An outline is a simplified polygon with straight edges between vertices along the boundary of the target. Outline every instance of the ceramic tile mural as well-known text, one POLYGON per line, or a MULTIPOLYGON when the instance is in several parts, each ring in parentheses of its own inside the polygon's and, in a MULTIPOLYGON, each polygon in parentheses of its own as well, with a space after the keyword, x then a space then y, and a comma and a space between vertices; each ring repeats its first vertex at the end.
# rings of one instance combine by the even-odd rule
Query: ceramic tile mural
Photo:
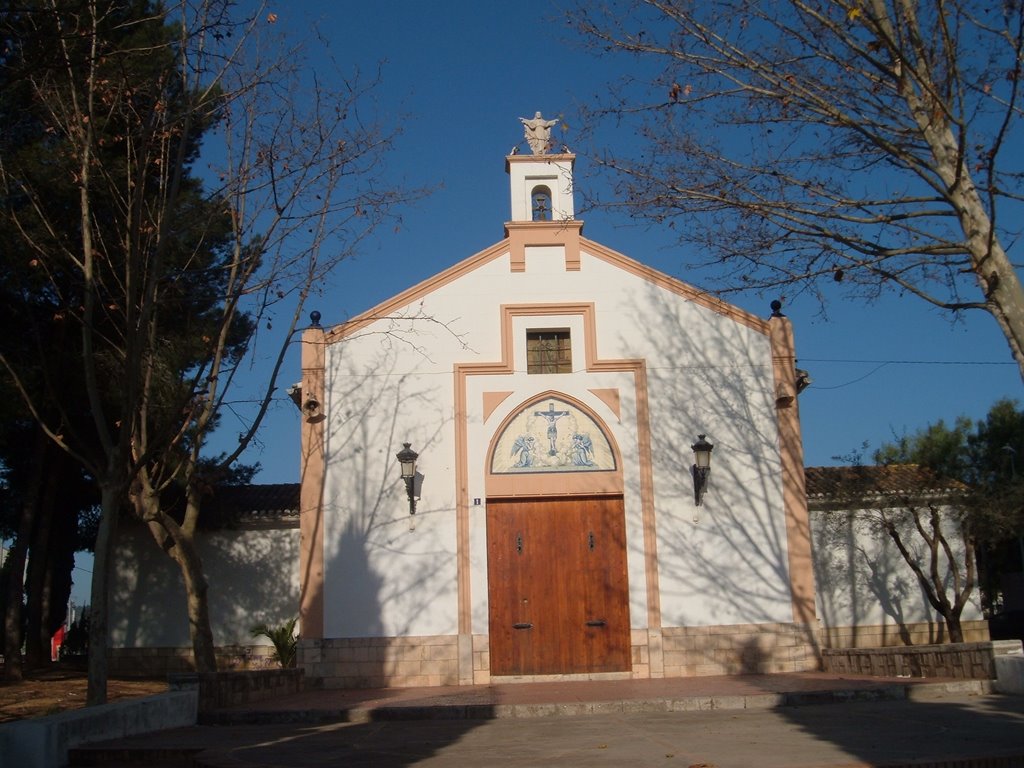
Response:
POLYGON ((547 397, 525 407, 509 421, 497 442, 492 458, 491 471, 496 474, 554 472, 606 471, 616 469, 615 454, 606 435, 593 417, 578 407, 559 398, 547 397))

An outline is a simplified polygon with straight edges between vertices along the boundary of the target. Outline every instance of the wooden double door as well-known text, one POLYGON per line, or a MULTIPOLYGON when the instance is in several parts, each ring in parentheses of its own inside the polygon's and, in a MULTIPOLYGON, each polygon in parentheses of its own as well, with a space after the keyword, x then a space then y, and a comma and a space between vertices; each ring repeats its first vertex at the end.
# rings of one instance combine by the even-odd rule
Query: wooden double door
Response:
POLYGON ((620 497, 583 497, 488 501, 487 520, 490 669, 492 675, 532 675, 624 671, 631 670, 629 612, 624 507, 620 497))

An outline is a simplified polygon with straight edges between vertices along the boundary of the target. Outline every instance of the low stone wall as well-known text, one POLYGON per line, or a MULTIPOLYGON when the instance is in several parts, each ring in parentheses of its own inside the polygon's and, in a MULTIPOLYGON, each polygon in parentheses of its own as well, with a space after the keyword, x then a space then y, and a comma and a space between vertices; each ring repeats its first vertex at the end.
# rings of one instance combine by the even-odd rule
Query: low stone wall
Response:
MULTIPOLYGON (((670 677, 815 671, 821 668, 817 648, 817 628, 788 623, 690 627, 669 627, 653 632, 647 629, 631 630, 631 668, 620 672, 582 675, 515 676, 517 680, 538 679, 589 679, 670 677)), ((489 637, 473 634, 470 646, 461 651, 458 635, 442 636, 300 639, 298 645, 298 665, 306 670, 308 685, 326 688, 361 688, 489 684, 492 680, 490 669, 489 637)))
POLYGON ((298 665, 305 669, 310 680, 325 688, 363 688, 459 685, 459 648, 457 635, 437 636, 300 639, 298 646, 298 665))
MULTIPOLYGON (((877 625, 840 626, 836 627, 824 626, 821 629, 821 642, 823 647, 833 649, 895 647, 948 644, 948 633, 944 621, 910 622, 898 625, 892 623, 877 625)), ((989 641, 988 621, 983 620, 964 620, 961 624, 964 641, 969 643, 989 641)))
POLYGON ((169 683, 172 690, 186 690, 198 688, 198 708, 200 715, 220 709, 254 703, 300 692, 303 686, 304 669, 276 669, 270 670, 236 671, 209 673, 192 673, 174 674, 169 677, 169 683))
POLYGON ((818 670, 819 666, 817 647, 817 630, 802 625, 781 623, 773 624, 762 624, 683 627, 666 627, 662 629, 663 676, 667 678, 724 675, 786 673, 818 670))
MULTIPOLYGON (((192 647, 115 647, 108 650, 108 666, 110 674, 116 676, 139 676, 152 677, 194 671, 195 667, 192 647)), ((218 670, 260 670, 278 666, 271 658, 275 648, 270 645, 230 645, 217 647, 215 651, 218 670)))
POLYGON ((868 648, 824 649, 822 653, 824 671, 832 673, 895 677, 944 677, 960 679, 992 680, 997 678, 995 657, 1020 652, 1020 641, 987 641, 953 644, 868 648))
POLYGON ((197 696, 195 690, 179 690, 142 698, 119 701, 102 705, 67 711, 56 715, 14 722, 0 725, 0 765, 22 768, 53 768, 68 765, 68 751, 77 746, 91 742, 122 738, 149 732, 194 725, 197 719, 197 696))

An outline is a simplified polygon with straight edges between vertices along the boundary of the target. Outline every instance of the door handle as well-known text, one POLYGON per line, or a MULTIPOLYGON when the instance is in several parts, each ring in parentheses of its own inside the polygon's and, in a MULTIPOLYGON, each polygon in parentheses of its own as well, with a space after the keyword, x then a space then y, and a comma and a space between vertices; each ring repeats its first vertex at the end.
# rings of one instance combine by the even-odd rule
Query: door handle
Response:
POLYGON ((518 630, 525 629, 531 629, 534 625, 531 623, 513 623, 513 628, 518 630))
POLYGON ((593 627, 599 627, 606 626, 607 622, 604 620, 590 620, 586 622, 586 626, 593 627))

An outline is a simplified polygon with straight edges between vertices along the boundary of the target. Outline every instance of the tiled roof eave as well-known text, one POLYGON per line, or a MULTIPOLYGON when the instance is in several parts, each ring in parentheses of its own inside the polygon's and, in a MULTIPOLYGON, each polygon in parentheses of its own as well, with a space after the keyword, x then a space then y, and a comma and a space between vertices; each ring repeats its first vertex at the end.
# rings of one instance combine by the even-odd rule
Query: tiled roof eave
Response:
POLYGON ((274 515, 276 516, 251 517, 243 516, 230 527, 239 530, 291 529, 300 527, 300 521, 298 516, 274 515))
POLYGON ((907 506, 908 501, 912 504, 924 504, 936 502, 946 505, 955 503, 965 495, 965 490, 930 489, 926 490, 848 493, 836 492, 808 494, 808 505, 810 509, 826 509, 830 510, 849 509, 888 508, 907 506))

